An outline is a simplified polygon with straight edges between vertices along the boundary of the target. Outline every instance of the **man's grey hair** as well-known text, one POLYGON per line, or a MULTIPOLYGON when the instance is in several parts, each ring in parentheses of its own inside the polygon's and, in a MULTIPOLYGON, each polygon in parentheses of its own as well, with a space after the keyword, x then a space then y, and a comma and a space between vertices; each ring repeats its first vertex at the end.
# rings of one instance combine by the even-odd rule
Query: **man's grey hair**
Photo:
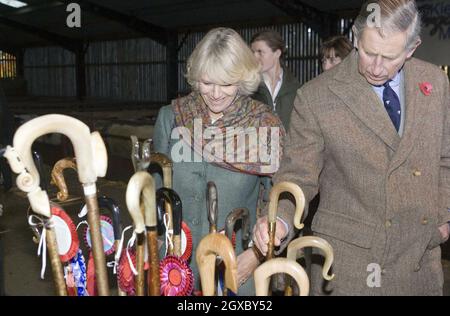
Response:
POLYGON ((381 0, 375 1, 371 1, 368 1, 363 5, 359 14, 354 23, 355 35, 359 40, 363 30, 367 27, 376 27, 378 30, 380 35, 384 37, 386 35, 398 32, 407 32, 406 50, 412 50, 420 40, 421 24, 421 20, 415 0, 381 0), (372 16, 379 17, 380 21, 373 23, 368 22, 372 16), (380 11, 374 13, 373 8, 380 11))

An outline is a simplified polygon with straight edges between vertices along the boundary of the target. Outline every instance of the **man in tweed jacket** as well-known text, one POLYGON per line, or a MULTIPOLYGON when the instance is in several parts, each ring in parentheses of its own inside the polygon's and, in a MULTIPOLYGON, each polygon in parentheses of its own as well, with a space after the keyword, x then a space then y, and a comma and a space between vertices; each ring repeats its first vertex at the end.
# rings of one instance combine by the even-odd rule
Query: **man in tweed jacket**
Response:
MULTIPOLYGON (((374 0, 381 17, 378 26, 367 23, 371 10, 365 5, 355 23, 354 32, 356 37, 355 50, 339 65, 306 84, 297 92, 284 158, 273 182, 290 181, 296 183, 303 189, 308 203, 320 190, 320 204, 312 226, 314 234, 328 240, 335 250, 334 280, 326 284, 322 279, 319 266, 313 264, 311 280, 312 294, 351 295, 442 295, 443 281, 440 245, 448 239, 450 215, 450 102, 448 77, 437 67, 411 57, 420 42, 420 21, 415 2, 410 0, 374 0), (398 97, 400 108, 396 112, 399 116, 399 126, 395 127, 385 107, 386 101, 383 94, 384 84, 388 81, 398 97)), ((284 247, 293 236, 293 204, 288 200, 281 200, 279 206, 276 243, 284 247)), ((267 218, 261 217, 252 236, 256 245, 264 255, 267 250, 267 218)))

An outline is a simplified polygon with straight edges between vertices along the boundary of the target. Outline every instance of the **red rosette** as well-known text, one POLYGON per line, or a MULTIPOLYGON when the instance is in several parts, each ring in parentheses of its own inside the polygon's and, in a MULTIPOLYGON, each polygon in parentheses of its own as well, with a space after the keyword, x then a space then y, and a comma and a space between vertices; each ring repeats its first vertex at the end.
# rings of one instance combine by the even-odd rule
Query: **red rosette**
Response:
POLYGON ((95 277, 95 268, 93 255, 91 250, 89 254, 89 256, 87 268, 87 291, 90 297, 91 296, 98 296, 95 277))
POLYGON ((164 258, 160 263, 160 271, 161 291, 161 295, 168 296, 190 296, 192 293, 194 285, 194 279, 192 270, 185 261, 179 257, 169 255, 164 258))
MULTIPOLYGON (((121 254, 121 255, 117 272, 118 276, 118 284, 120 289, 128 294, 128 295, 133 296, 135 295, 135 283, 134 281, 135 277, 131 268, 129 262, 127 255, 127 251, 128 250, 124 249, 121 254)), ((134 249, 129 249, 128 251, 133 265, 136 266, 136 255, 134 249)))
POLYGON ((182 230, 181 234, 182 244, 182 254, 180 258, 187 262, 189 262, 193 249, 193 245, 192 234, 190 229, 187 224, 183 221, 182 224, 182 230))
MULTIPOLYGON (((102 236, 103 244, 105 255, 109 255, 115 252, 115 244, 113 224, 110 217, 104 215, 100 215, 100 227, 102 236)), ((85 243, 89 250, 92 248, 92 243, 90 237, 89 227, 87 225, 84 230, 83 238, 85 243)))
POLYGON ((55 204, 51 204, 51 210, 58 248, 60 259, 63 263, 67 262, 76 255, 79 248, 79 241, 78 236, 76 231, 76 227, 68 214, 59 206, 55 204))

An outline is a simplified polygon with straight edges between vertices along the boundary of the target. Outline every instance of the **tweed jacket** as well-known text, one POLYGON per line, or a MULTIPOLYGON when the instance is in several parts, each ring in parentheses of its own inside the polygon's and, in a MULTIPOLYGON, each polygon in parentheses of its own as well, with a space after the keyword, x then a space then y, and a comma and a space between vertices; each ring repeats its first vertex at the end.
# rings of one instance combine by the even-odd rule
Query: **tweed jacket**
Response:
MULTIPOLYGON (((365 78, 358 73, 357 51, 353 51, 341 64, 317 77, 298 90, 291 119, 284 156, 274 182, 291 181, 301 185, 308 203, 320 190, 320 205, 313 220, 312 229, 315 235, 325 238, 334 247, 335 259, 333 267, 336 279, 324 284, 319 273, 320 266, 312 265, 312 294, 355 295, 442 295, 443 277, 439 244, 443 242, 438 226, 450 221, 450 123, 449 113, 450 103, 448 78, 437 66, 412 58, 404 64, 405 114, 405 127, 402 138, 398 135, 381 101, 365 78), (420 83, 432 84, 432 92, 427 96, 420 88, 420 83)), ((292 224, 293 204, 286 199, 279 204, 279 216, 292 224)), ((289 239, 294 235, 291 228, 289 239)))

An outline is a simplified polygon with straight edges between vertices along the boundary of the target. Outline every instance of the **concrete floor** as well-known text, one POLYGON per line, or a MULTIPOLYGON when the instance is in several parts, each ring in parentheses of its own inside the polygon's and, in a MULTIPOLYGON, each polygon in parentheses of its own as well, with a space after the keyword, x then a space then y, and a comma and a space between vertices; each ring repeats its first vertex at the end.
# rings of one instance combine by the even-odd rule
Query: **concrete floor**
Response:
MULTIPOLYGON (((3 216, 0 216, 0 236, 3 247, 3 256, 0 251, 4 267, 4 290, 6 295, 34 296, 49 295, 55 295, 50 267, 48 262, 44 281, 40 279, 41 259, 36 256, 37 246, 32 240, 33 235, 27 224, 27 217, 28 201, 23 193, 14 187, 8 194, 0 193, 0 201, 3 205, 3 216)), ((122 181, 110 181, 99 179, 97 186, 100 193, 116 200, 122 209, 122 222, 125 227, 131 222, 126 209, 125 199, 126 182, 122 181)), ((450 296, 450 242, 443 247, 443 262, 445 281, 444 295, 450 296)), ((81 187, 78 183, 75 172, 69 170, 65 172, 70 194, 74 196, 81 196, 81 187)), ((77 214, 80 209, 81 201, 64 207, 76 224, 77 214)), ((56 194, 56 187, 50 187, 49 195, 52 199, 56 194)), ((114 283, 111 272, 110 274, 110 285, 114 283)), ((2 292, 0 283, 0 294, 2 292)), ((112 290, 113 294, 117 292, 112 290)))

